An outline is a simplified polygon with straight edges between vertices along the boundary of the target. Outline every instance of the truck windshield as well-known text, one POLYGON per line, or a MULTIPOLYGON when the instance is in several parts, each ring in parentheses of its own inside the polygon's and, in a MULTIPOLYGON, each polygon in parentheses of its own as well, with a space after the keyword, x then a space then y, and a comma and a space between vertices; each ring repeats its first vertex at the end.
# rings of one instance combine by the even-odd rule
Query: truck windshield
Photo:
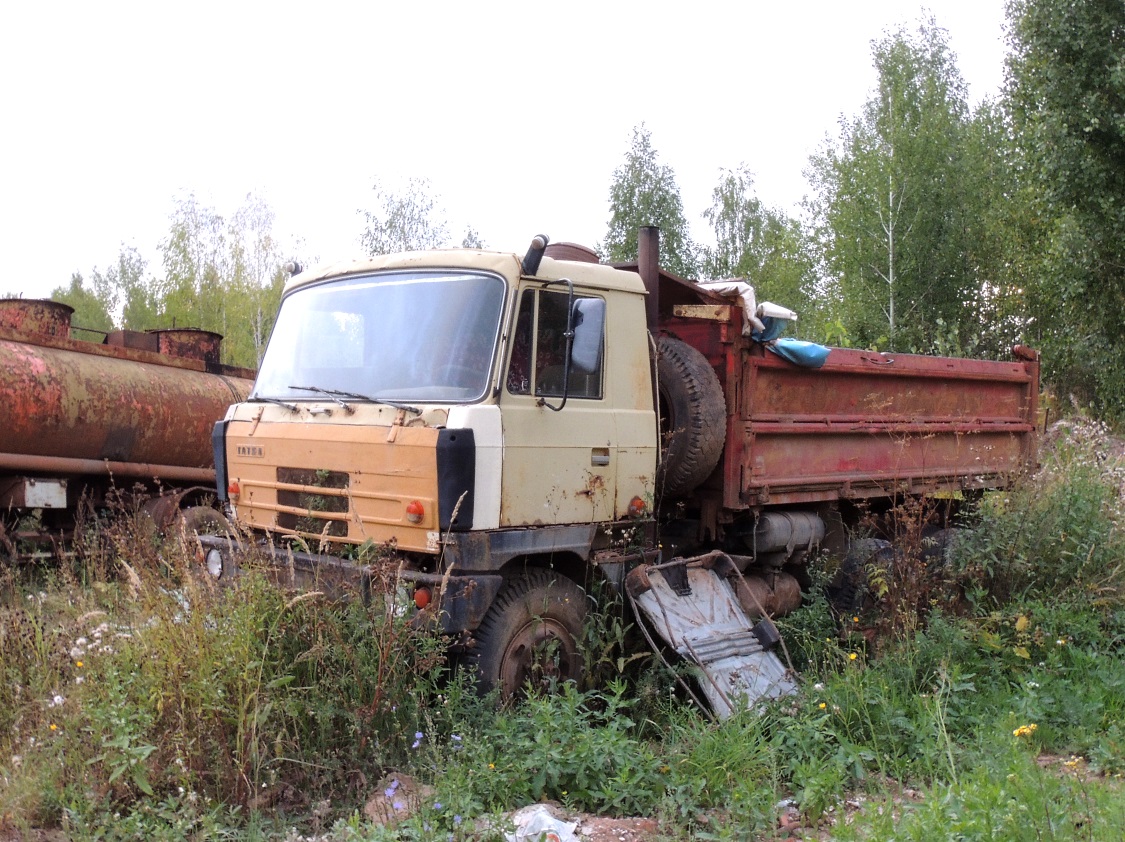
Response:
POLYGON ((327 281, 292 291, 283 301, 250 400, 324 400, 309 387, 369 398, 374 401, 439 402, 472 402, 486 395, 489 387, 506 287, 502 278, 484 273, 386 272, 327 281))

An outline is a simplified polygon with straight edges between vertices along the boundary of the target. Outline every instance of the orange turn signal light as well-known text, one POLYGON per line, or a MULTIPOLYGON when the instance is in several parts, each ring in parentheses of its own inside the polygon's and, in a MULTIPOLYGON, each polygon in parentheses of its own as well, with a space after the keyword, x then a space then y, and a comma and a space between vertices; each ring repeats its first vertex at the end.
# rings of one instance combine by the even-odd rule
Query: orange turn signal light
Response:
POLYGON ((416 499, 406 505, 406 518, 410 523, 417 524, 421 523, 425 514, 424 508, 421 502, 416 499))
POLYGON ((413 598, 416 606, 419 610, 425 609, 432 602, 432 593, 430 587, 420 587, 414 590, 413 598))
POLYGON ((639 496, 634 496, 628 506, 627 512, 630 517, 638 517, 643 515, 646 513, 647 507, 646 502, 639 496))
POLYGON ((236 481, 231 481, 228 485, 228 495, 232 498, 238 497, 240 494, 240 484, 236 481))

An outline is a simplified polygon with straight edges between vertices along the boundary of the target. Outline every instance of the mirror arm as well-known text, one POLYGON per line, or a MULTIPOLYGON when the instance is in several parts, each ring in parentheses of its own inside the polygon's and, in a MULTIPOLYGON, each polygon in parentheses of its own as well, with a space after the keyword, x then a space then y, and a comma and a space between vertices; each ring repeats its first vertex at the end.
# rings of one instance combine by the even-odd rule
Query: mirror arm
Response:
POLYGON ((566 278, 542 282, 544 287, 558 283, 564 283, 568 286, 567 325, 564 333, 565 343, 565 352, 563 368, 563 393, 560 403, 556 406, 551 404, 543 397, 538 398, 537 405, 557 412, 562 410, 567 402, 569 387, 569 379, 574 332, 573 316, 574 288, 573 282, 566 278))

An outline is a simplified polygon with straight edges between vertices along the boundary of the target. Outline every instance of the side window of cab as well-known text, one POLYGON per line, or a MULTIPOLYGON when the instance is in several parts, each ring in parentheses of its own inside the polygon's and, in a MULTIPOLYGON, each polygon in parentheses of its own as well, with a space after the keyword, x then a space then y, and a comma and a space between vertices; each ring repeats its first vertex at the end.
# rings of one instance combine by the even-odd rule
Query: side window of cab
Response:
MULTIPOLYGON (((544 290, 525 290, 522 295, 513 336, 506 384, 508 392, 547 397, 562 396, 566 369, 566 332, 568 320, 568 305, 571 301, 569 293, 544 290)), ((596 351, 579 365, 572 359, 566 393, 571 399, 601 399, 603 395, 604 320, 595 341, 596 351)), ((602 302, 597 298, 576 295, 573 300, 574 314, 571 324, 576 325, 582 318, 584 302, 602 302)))

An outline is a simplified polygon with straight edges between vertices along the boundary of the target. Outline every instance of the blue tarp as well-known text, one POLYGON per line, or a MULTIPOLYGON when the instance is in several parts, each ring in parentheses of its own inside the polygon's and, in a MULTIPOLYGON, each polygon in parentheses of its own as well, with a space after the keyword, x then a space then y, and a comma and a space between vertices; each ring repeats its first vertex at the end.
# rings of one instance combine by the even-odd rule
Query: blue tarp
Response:
POLYGON ((785 359, 799 366, 810 368, 820 368, 826 360, 830 352, 830 348, 815 343, 789 338, 780 338, 765 346, 771 351, 785 359))

